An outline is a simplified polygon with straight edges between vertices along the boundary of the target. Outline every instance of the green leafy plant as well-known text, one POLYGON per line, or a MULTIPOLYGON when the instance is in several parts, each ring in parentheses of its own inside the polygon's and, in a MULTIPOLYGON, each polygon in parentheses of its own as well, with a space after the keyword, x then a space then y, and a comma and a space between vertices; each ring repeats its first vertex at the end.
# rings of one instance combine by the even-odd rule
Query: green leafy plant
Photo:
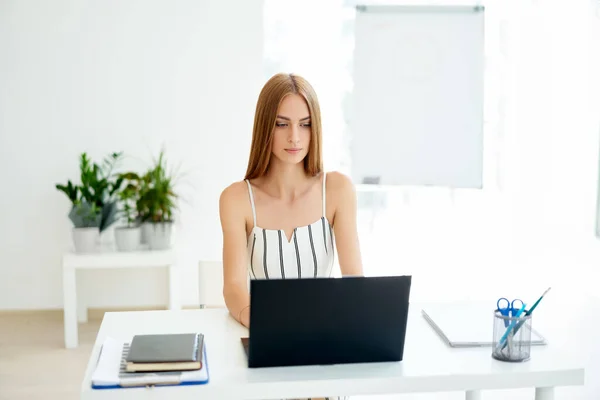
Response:
POLYGON ((141 178, 140 197, 137 203, 137 209, 142 222, 151 222, 155 223, 162 222, 172 222, 174 212, 177 208, 176 203, 178 196, 174 190, 175 177, 170 170, 168 172, 164 151, 161 151, 157 160, 155 160, 154 164, 141 178))
POLYGON ((122 206, 120 212, 120 213, 124 218, 129 228, 137 226, 139 221, 137 205, 140 198, 142 181, 138 174, 134 172, 127 172, 119 175, 124 185, 119 191, 118 194, 119 199, 122 206))
POLYGON ((66 185, 60 184, 55 185, 56 189, 64 193, 71 202, 72 206, 69 217, 75 227, 98 227, 101 233, 116 221, 117 209, 117 203, 116 194, 122 185, 123 177, 113 175, 113 170, 122 157, 122 153, 113 153, 106 157, 101 164, 93 163, 85 152, 80 155, 80 182, 78 186, 69 179, 66 185))

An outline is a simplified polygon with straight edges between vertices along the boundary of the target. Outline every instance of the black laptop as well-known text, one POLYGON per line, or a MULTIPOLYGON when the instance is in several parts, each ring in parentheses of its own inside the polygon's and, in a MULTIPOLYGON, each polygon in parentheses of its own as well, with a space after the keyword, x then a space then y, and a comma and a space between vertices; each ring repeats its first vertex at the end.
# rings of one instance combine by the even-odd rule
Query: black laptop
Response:
POLYGON ((249 368, 265 367, 401 361, 403 357, 411 282, 411 276, 386 276, 382 277, 353 277, 333 278, 252 280, 250 285, 251 297, 249 338, 242 339, 248 358, 249 368))

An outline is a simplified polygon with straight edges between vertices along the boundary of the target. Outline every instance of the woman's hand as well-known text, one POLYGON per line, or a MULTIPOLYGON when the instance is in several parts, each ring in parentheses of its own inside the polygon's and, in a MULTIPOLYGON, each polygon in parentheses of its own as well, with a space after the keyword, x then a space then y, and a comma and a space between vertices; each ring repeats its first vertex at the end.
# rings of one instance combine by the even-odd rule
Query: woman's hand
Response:
POLYGON ((243 308, 238 319, 242 325, 243 325, 247 328, 249 328, 250 324, 250 307, 248 306, 244 308, 243 308))

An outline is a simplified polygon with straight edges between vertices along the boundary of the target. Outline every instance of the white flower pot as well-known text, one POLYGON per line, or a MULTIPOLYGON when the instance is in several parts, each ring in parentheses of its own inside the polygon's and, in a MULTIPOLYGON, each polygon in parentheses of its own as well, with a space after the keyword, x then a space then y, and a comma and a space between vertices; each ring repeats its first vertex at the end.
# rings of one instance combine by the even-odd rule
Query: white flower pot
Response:
POLYGON ((101 249, 109 249, 114 248, 115 244, 115 229, 114 225, 112 225, 99 234, 99 245, 101 249))
POLYGON ((173 222, 161 222, 159 223, 147 223, 147 239, 150 250, 163 250, 171 248, 171 241, 173 222))
POLYGON ((100 235, 99 228, 97 227, 91 227, 87 228, 73 228, 72 232, 72 236, 76 254, 77 253, 92 253, 98 251, 98 243, 100 235))
POLYGON ((139 249, 141 241, 141 227, 117 227, 114 232, 115 236, 116 246, 119 251, 135 251, 139 249))
POLYGON ((140 239, 141 244, 147 244, 148 242, 149 230, 150 232, 151 227, 150 223, 146 222, 144 223, 142 223, 141 228, 141 241, 140 239))

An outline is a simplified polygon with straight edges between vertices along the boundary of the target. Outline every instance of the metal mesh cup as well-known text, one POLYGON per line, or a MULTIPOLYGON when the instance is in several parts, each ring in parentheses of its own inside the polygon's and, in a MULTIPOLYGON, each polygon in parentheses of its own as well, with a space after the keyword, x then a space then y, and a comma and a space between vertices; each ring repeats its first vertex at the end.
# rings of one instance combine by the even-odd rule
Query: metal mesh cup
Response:
POLYGON ((500 361, 515 362, 522 362, 530 359, 531 347, 531 316, 524 313, 519 317, 510 317, 502 315, 497 309, 494 313, 492 357, 500 361))

